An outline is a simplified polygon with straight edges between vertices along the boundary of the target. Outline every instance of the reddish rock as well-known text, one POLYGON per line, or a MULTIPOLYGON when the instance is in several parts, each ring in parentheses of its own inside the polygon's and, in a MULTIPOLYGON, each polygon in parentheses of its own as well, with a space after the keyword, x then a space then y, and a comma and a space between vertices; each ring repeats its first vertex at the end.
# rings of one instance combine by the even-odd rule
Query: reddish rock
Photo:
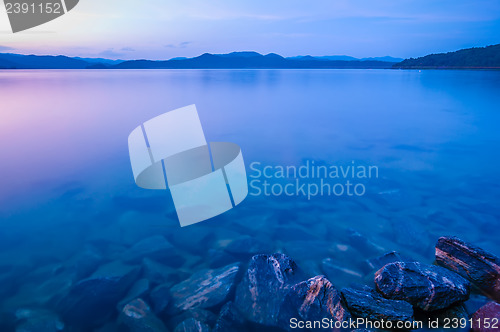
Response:
POLYGON ((375 273, 375 283, 379 292, 386 298, 406 301, 415 306, 425 311, 432 311, 447 308, 454 304, 467 300, 470 293, 470 283, 459 275, 439 266, 421 264, 416 262, 394 262, 386 265, 375 273))
POLYGON ((472 320, 473 320, 472 327, 473 332, 491 332, 500 330, 500 304, 494 302, 490 302, 482 307, 473 315, 472 320))
POLYGON ((436 260, 438 264, 451 270, 470 280, 474 285, 490 298, 498 302, 500 301, 500 258, 480 248, 465 242, 455 237, 441 237, 436 246, 436 260))

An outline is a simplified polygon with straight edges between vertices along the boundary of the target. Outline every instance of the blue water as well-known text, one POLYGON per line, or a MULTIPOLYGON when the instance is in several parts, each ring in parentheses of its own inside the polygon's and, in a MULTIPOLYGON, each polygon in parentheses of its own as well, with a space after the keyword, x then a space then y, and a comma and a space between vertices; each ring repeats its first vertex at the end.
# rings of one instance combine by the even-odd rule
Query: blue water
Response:
MULTIPOLYGON (((189 259, 179 271, 190 273, 207 267, 207 250, 222 248, 234 239, 249 236, 266 245, 268 250, 289 253, 312 274, 320 270, 323 258, 332 258, 338 265, 354 272, 355 280, 368 283, 371 276, 363 269, 363 261, 384 251, 399 251, 420 261, 433 263, 433 245, 440 235, 456 235, 499 255, 500 182, 498 149, 500 141, 500 71, 320 70, 211 70, 41 71, 0 71, 0 280, 10 280, 11 287, 2 293, 0 308, 10 309, 19 298, 26 281, 14 282, 16 267, 24 273, 65 261, 89 245, 98 245, 117 252, 152 234, 162 234, 170 240, 180 234, 197 233, 207 237, 185 236, 182 250, 189 259), (207 140, 234 142, 241 146, 248 174, 252 174, 249 164, 297 166, 313 161, 319 165, 376 165, 379 177, 363 180, 367 192, 362 196, 328 196, 307 198, 303 196, 248 196, 240 206, 208 221, 181 230, 168 192, 144 190, 135 186, 129 162, 126 137, 136 126, 157 115, 190 104, 196 104, 207 140), (348 237, 355 230, 370 244, 366 249, 348 237)), ((346 286, 350 279, 341 276, 333 282, 339 287, 346 286)))

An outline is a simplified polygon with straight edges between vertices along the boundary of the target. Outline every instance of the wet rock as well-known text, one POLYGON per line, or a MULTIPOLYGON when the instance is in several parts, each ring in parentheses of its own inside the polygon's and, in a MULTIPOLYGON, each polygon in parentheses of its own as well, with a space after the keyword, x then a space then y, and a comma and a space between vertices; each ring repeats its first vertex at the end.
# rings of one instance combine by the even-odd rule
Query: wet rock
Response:
POLYGON ((119 320, 121 324, 125 325, 130 332, 166 332, 167 330, 165 326, 161 320, 152 313, 148 305, 141 299, 135 299, 124 306, 120 314, 119 320))
POLYGON ((148 258, 144 258, 142 262, 142 277, 148 279, 152 285, 156 285, 168 283, 168 284, 172 285, 181 281, 189 277, 187 274, 179 270, 170 267, 148 258))
POLYGON ((209 267, 212 268, 217 268, 231 264, 239 260, 234 256, 223 250, 217 249, 209 249, 207 254, 206 261, 209 267))
POLYGON ((237 310, 232 302, 227 302, 221 309, 215 325, 214 332, 224 332, 243 331, 245 328, 245 322, 241 314, 237 310))
POLYGON ((398 252, 392 251, 376 257, 365 260, 364 269, 367 273, 374 270, 378 270, 387 264, 395 262, 408 262, 415 261, 407 257, 406 257, 398 252))
POLYGON ((385 251, 382 247, 376 244, 371 241, 366 237, 355 230, 351 229, 350 228, 348 237, 350 245, 360 251, 362 254, 370 256, 381 254, 385 251))
POLYGON ((472 318, 473 322, 472 327, 472 331, 477 332, 489 332, 498 331, 500 328, 500 304, 494 302, 490 302, 482 307, 474 314, 472 318), (485 323, 489 321, 489 324, 485 323))
POLYGON ((335 282, 335 284, 345 285, 349 285, 350 283, 357 282, 359 283, 362 282, 363 275, 357 271, 344 267, 338 266, 340 265, 335 264, 334 260, 330 258, 327 258, 322 261, 322 270, 325 275, 331 280, 335 282))
POLYGON ((253 255, 263 253, 268 253, 273 251, 272 246, 268 243, 249 236, 243 236, 232 241, 225 247, 225 251, 237 257, 247 258, 253 255))
POLYGON ((430 265, 426 265, 415 262, 394 262, 386 265, 375 273, 375 283, 378 291, 386 298, 406 301, 419 308, 425 311, 432 311, 446 308, 458 302, 464 301, 468 299, 470 292, 470 284, 467 280, 456 274, 441 267, 430 265))
POLYGON ((159 261, 163 264, 174 267, 178 267, 183 264, 184 260, 177 252, 173 245, 160 235, 156 235, 140 241, 127 250, 122 255, 122 261, 129 263, 140 263, 144 257, 159 261))
POLYGON ((349 311, 354 315, 358 317, 365 318, 378 321, 382 320, 389 321, 413 321, 413 309, 412 305, 405 301, 385 299, 374 291, 358 290, 350 288, 342 288, 342 293, 349 311))
POLYGON ((221 305, 226 299, 233 288, 236 276, 239 270, 239 263, 235 263, 218 269, 200 271, 196 273, 188 279, 172 287, 170 291, 171 295, 171 303, 167 309, 170 314, 194 308, 209 308, 221 305))
POLYGON ((500 258, 480 248, 465 242, 455 237, 441 237, 438 241, 436 247, 436 263, 453 271, 468 279, 487 296, 498 302, 500 301, 500 258))
POLYGON ((331 319, 335 321, 345 321, 351 317, 343 302, 340 294, 325 276, 317 276, 293 285, 284 296, 284 300, 279 311, 277 326, 291 332, 290 320, 294 318, 305 321, 320 321, 324 318, 331 319))
POLYGON ((424 315, 416 313, 416 319, 421 321, 430 322, 437 322, 437 326, 433 326, 440 328, 442 332, 450 330, 454 332, 464 331, 470 331, 469 326, 470 324, 466 321, 469 319, 469 315, 466 310, 463 304, 458 304, 446 309, 439 310, 431 312, 423 312, 424 315), (462 327, 464 328, 459 328, 461 322, 467 322, 467 326, 462 327), (458 322, 457 328, 451 328, 453 322, 458 322))
POLYGON ((490 302, 490 299, 482 295, 478 294, 471 294, 470 298, 465 302, 464 303, 466 309, 470 316, 471 316, 480 308, 489 302, 490 302))
POLYGON ((149 292, 150 288, 150 284, 148 280, 143 278, 136 281, 129 290, 123 299, 118 303, 117 308, 118 311, 121 311, 124 306, 131 301, 137 298, 144 298, 149 292))
POLYGON ((159 314, 163 312, 167 307, 170 301, 170 284, 163 284, 154 288, 149 295, 151 305, 152 304, 154 314, 159 314))
POLYGON ((283 254, 276 253, 272 255, 257 255, 252 257, 247 270, 242 281, 238 286, 234 302, 237 309, 249 320, 253 322, 265 325, 272 326, 276 325, 279 309, 282 303, 284 294, 296 281, 296 275, 298 268, 295 262, 289 257, 283 254))
POLYGON ((38 309, 18 309, 15 314, 18 323, 16 327, 16 332, 55 332, 64 330, 65 325, 64 324, 57 314, 46 310, 38 309))
POLYGON ((208 326, 214 326, 217 319, 216 315, 210 311, 203 309, 196 308, 196 309, 189 310, 185 311, 178 315, 171 317, 168 321, 168 327, 173 330, 181 323, 186 320, 191 318, 204 324, 208 326))
POLYGON ((208 248, 210 244, 214 239, 214 231, 212 228, 204 226, 201 224, 196 224, 189 227, 178 228, 169 233, 168 240, 176 247, 197 254, 204 253, 208 248))
POLYGON ((188 318, 190 319, 185 320, 178 325, 175 329, 174 332, 210 332, 211 330, 209 326, 193 318, 188 318))
POLYGON ((109 264, 102 266, 89 277, 78 282, 72 286, 69 292, 58 304, 59 312, 62 312, 63 318, 69 323, 81 326, 96 326, 102 324, 113 311, 116 305, 125 295, 140 273, 140 267, 127 265, 120 262, 114 262, 109 264))
POLYGON ((86 246, 82 251, 78 253, 70 259, 66 265, 66 268, 71 271, 74 275, 74 280, 80 280, 83 278, 87 277, 95 271, 104 260, 103 256, 98 249, 92 246, 86 246))

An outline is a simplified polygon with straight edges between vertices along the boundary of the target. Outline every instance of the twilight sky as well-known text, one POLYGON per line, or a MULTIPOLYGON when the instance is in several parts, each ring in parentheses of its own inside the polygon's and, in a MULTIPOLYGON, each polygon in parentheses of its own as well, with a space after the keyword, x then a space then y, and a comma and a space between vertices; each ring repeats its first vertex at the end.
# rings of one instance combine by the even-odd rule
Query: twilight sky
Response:
POLYGON ((304 55, 349 55, 357 57, 383 56, 408 57, 456 50, 462 48, 500 43, 500 0, 266 0, 80 0, 78 6, 67 14, 51 22, 24 32, 12 34, 5 9, 0 7, 0 52, 32 54, 62 54, 71 56, 100 57, 115 59, 166 59, 179 56, 196 56, 206 52, 215 53, 227 53, 233 51, 253 50, 262 53, 274 52, 285 56, 304 55))

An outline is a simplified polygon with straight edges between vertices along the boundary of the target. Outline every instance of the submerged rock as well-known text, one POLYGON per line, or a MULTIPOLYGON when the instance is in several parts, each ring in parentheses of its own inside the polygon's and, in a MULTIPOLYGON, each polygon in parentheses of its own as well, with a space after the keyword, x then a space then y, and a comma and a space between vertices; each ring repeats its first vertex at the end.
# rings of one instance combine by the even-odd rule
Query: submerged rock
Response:
POLYGON ((193 318, 188 318, 182 322, 175 328, 174 332, 210 332, 211 330, 209 326, 193 318))
POLYGON ((276 253, 271 255, 257 255, 252 257, 247 270, 243 278, 242 282, 238 285, 234 302, 237 309, 250 321, 264 325, 273 326, 276 324, 279 310, 283 301, 283 297, 289 287, 293 284, 298 268, 295 262, 289 257, 283 254, 276 253))
POLYGON ((141 299, 135 299, 124 306, 120 314, 119 320, 121 324, 125 325, 130 332, 167 332, 166 328, 162 321, 152 313, 148 305, 141 299))
POLYGON ((236 276, 239 270, 239 263, 235 263, 218 269, 201 271, 196 273, 188 279, 172 287, 170 291, 171 295, 171 303, 167 309, 170 314, 174 314, 178 312, 195 308, 210 308, 223 304, 234 285, 236 276))
POLYGON ((322 271, 329 279, 333 281, 338 285, 348 285, 354 282, 362 282, 363 275, 357 271, 344 267, 335 264, 334 260, 330 258, 325 258, 322 262, 322 271))
POLYGON ((436 247, 436 263, 453 271, 468 279, 487 296, 498 302, 500 301, 500 258, 480 248, 467 243, 455 237, 441 237, 438 241, 436 247))
POLYGON ((142 262, 142 277, 148 279, 152 284, 156 285, 168 283, 172 285, 181 281, 189 277, 190 276, 178 269, 175 269, 148 258, 144 258, 142 262))
POLYGON ((462 304, 455 305, 449 308, 435 311, 431 312, 424 312, 425 315, 421 315, 422 317, 417 316, 417 320, 424 321, 428 321, 437 322, 437 327, 441 328, 442 331, 450 330, 454 332, 465 332, 470 330, 468 321, 469 315, 466 310, 464 304, 460 303, 462 304), (461 324, 465 325, 466 321, 468 326, 460 327, 461 324), (456 328, 451 328, 452 324, 456 326, 456 328))
POLYGON ((59 302, 58 307, 65 320, 69 323, 80 326, 97 326, 104 322, 113 311, 116 305, 125 295, 138 276, 140 271, 140 267, 136 266, 125 265, 120 262, 115 262, 102 266, 88 278, 84 279, 73 285, 68 294, 59 302))
POLYGON ((387 264, 395 262, 408 262, 415 261, 402 255, 398 252, 392 251, 376 257, 367 259, 366 258, 364 268, 367 273, 374 270, 378 270, 387 264))
POLYGON ((15 313, 15 317, 18 322, 16 328, 16 332, 55 332, 64 330, 65 326, 61 319, 58 316, 58 315, 50 311, 39 309, 18 309, 15 313))
POLYGON ((392 321, 413 321, 413 306, 406 301, 385 299, 374 291, 360 290, 349 288, 342 289, 342 293, 349 311, 355 316, 372 320, 381 321, 379 320, 392 321))
POLYGON ((158 314, 164 312, 170 302, 170 288, 171 288, 169 284, 162 284, 152 289, 149 295, 150 302, 153 308, 153 313, 158 314))
POLYGON ((253 237, 247 236, 243 236, 233 240, 224 248, 226 252, 234 256, 238 257, 242 257, 247 259, 251 256, 260 253, 272 252, 273 248, 269 243, 260 240, 253 237))
POLYGON ((235 307, 233 302, 227 302, 221 309, 214 328, 214 332, 224 332, 243 331, 245 328, 245 321, 242 317, 241 313, 239 313, 235 307))
POLYGON ((441 267, 430 265, 426 265, 415 262, 394 262, 386 265, 375 273, 375 283, 379 292, 386 298, 406 301, 419 308, 425 311, 431 311, 446 308, 458 302, 464 301, 468 299, 470 292, 470 284, 467 280, 456 274, 441 267))
POLYGON ((150 288, 150 284, 148 280, 143 278, 136 281, 132 286, 124 298, 118 303, 117 308, 118 311, 121 311, 124 306, 131 301, 137 298, 144 298, 149 292, 150 288))
POLYGON ((473 321, 472 328, 473 332, 491 332, 500 330, 500 304, 494 302, 490 302, 482 307, 473 315, 472 320, 473 321))
POLYGON ((171 317, 168 321, 168 326, 172 331, 179 325, 183 322, 191 318, 202 323, 203 324, 209 326, 214 326, 217 319, 217 316, 212 312, 208 310, 196 308, 196 309, 187 310, 178 315, 171 317))
POLYGON ((140 263, 144 257, 156 260, 168 266, 177 267, 181 266, 184 260, 177 252, 173 245, 160 235, 156 235, 142 240, 137 243, 127 250, 122 255, 122 261, 130 263, 140 263))
POLYGON ((343 302, 340 294, 326 277, 322 276, 317 276, 293 285, 288 291, 285 296, 279 311, 277 326, 289 331, 293 330, 290 325, 290 320, 294 318, 305 321, 320 321, 324 318, 335 321, 345 321, 351 317, 343 302))

